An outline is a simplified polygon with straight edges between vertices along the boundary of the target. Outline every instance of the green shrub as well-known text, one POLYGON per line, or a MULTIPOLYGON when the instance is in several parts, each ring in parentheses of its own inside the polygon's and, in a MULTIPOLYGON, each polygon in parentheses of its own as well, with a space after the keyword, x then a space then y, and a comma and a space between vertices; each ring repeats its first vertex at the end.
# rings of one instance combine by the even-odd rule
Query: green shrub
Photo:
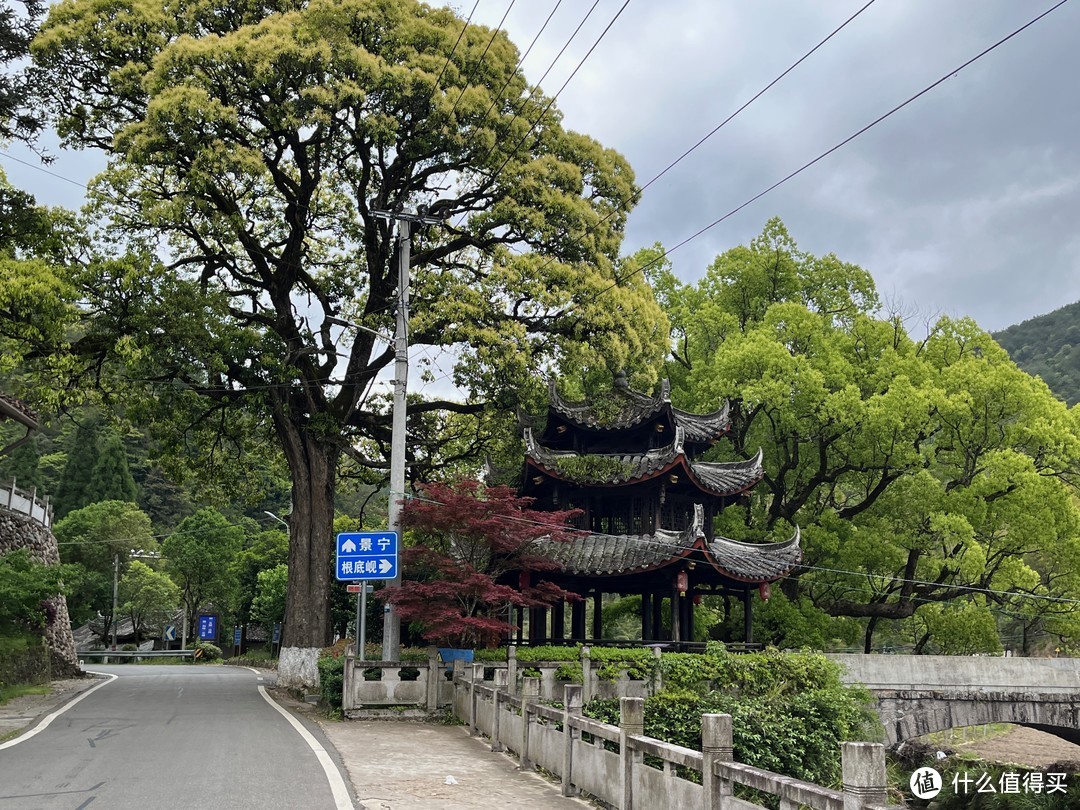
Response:
POLYGON ((222 651, 220 647, 205 641, 195 641, 195 659, 202 662, 219 660, 222 656, 222 651))
POLYGON ((342 650, 337 648, 328 648, 321 653, 317 663, 319 675, 321 701, 329 711, 337 713, 341 711, 343 698, 345 657, 342 650))
MULTIPOLYGON (((665 691, 645 700, 645 735, 697 750, 701 748, 701 714, 722 713, 732 716, 734 756, 739 762, 824 785, 838 784, 840 776, 840 742, 880 737, 880 725, 870 707, 870 693, 842 685, 838 667, 820 655, 771 652, 733 656, 714 646, 705 655, 665 654, 662 658, 665 691)), ((585 707, 585 715, 617 725, 620 708, 616 700, 594 700, 585 707)))

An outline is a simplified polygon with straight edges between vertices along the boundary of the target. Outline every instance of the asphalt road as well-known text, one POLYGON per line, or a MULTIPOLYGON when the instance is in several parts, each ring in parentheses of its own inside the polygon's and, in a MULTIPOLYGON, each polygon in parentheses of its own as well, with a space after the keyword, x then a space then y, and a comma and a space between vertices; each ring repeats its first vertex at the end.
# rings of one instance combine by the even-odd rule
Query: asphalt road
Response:
POLYGON ((329 745, 316 727, 308 724, 299 729, 266 700, 258 687, 267 685, 261 676, 248 669, 212 666, 121 666, 92 666, 93 671, 115 674, 117 678, 85 696, 34 736, 0 751, 0 809, 124 810, 154 808, 304 808, 341 810, 352 806, 329 745))

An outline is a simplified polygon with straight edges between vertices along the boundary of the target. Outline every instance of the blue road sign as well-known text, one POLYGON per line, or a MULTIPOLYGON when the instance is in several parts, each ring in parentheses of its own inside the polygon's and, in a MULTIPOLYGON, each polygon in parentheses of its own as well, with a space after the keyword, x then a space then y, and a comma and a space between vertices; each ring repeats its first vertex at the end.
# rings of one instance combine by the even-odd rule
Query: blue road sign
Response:
POLYGON ((234 630, 234 636, 233 640, 234 646, 239 647, 242 645, 242 628, 236 627, 234 630))
POLYGON ((165 641, 175 641, 177 636, 176 631, 175 625, 168 625, 164 630, 163 636, 165 641))
POLYGON ((398 571, 398 532, 351 532, 337 534, 337 552, 336 575, 338 580, 352 581, 363 580, 386 580, 395 578, 398 571))
POLYGON ((281 640, 281 623, 275 623, 273 628, 272 641, 273 644, 279 644, 281 640))
POLYGON ((217 636, 217 621, 218 617, 215 615, 200 615, 199 620, 199 639, 211 641, 216 640, 217 636))

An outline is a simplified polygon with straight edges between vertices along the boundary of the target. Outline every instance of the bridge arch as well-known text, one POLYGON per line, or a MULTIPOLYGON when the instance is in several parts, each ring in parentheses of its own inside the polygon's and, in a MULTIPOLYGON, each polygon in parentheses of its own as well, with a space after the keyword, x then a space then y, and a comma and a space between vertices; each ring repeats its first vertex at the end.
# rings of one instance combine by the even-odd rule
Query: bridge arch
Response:
POLYGON ((1025 693, 1011 692, 891 690, 872 689, 884 727, 887 744, 892 746, 915 737, 956 728, 994 723, 1008 723, 1030 727, 1059 737, 1069 742, 1080 745, 1080 696, 1060 693, 1025 693))

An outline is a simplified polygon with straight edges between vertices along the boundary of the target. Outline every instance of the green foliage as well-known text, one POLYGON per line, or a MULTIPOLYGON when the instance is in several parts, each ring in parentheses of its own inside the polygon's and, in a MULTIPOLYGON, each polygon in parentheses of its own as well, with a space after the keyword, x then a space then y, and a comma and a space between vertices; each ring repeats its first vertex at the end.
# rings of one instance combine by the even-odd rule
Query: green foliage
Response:
POLYGON ((283 620, 285 614, 288 565, 280 564, 272 568, 259 572, 257 579, 256 595, 251 605, 251 620, 270 628, 276 623, 283 620))
POLYGON ((994 339, 1007 351, 1011 359, 1027 373, 1041 378, 1057 396, 1066 402, 1070 407, 1080 402, 1080 320, 1080 302, 1067 305, 1051 312, 1025 321, 993 334, 994 339))
POLYGON ((170 619, 180 602, 180 592, 174 582, 167 576, 154 570, 140 560, 132 560, 128 569, 119 582, 118 594, 121 605, 120 612, 131 619, 136 638, 140 638, 149 631, 160 627, 170 619))
MULTIPOLYGON (((727 398, 732 406, 731 444, 713 449, 715 460, 752 457, 761 447, 766 476, 743 509, 726 509, 715 525, 719 533, 745 540, 781 540, 800 526, 805 557, 816 566, 785 585, 791 604, 766 609, 767 637, 785 645, 827 646, 851 630, 814 616, 805 599, 821 612, 860 621, 866 650, 883 624, 908 620, 927 603, 966 602, 972 593, 988 589, 1007 594, 997 608, 1024 615, 1029 627, 1069 621, 1062 602, 1026 596, 1076 598, 1080 583, 1063 559, 1076 560, 1080 538, 1080 510, 1068 483, 1080 451, 1078 420, 1038 381, 1018 369, 992 338, 969 319, 940 318, 923 339, 912 338, 899 315, 880 315, 872 280, 865 271, 831 256, 816 257, 801 251, 778 220, 771 220, 756 240, 720 255, 697 285, 682 285, 670 273, 657 276, 674 331, 673 394, 681 406, 706 411, 727 398)), ((982 634, 989 625, 984 621, 953 624, 982 634)))
POLYGON ((332 711, 340 711, 342 707, 343 696, 345 656, 339 647, 332 647, 323 651, 318 659, 317 664, 319 675, 319 686, 322 703, 332 711))
POLYGON ((630 680, 651 680, 658 665, 658 660, 651 650, 638 648, 592 647, 589 652, 592 659, 600 665, 596 668, 597 676, 602 680, 617 680, 625 673, 630 680))
MULTIPOLYGON (((840 741, 871 739, 877 726, 868 693, 841 685, 838 667, 820 655, 768 653, 752 655, 730 655, 714 644, 705 655, 663 654, 664 692, 645 700, 645 735, 700 750, 702 713, 724 713, 732 716, 735 759, 740 762, 820 784, 838 784, 840 777, 840 741)), ((609 723, 618 724, 618 700, 597 700, 585 707, 586 714, 609 723)))
POLYGON ((222 652, 221 648, 207 641, 197 640, 194 645, 197 661, 206 662, 219 660, 222 656, 222 652))
POLYGON ((57 519, 61 519, 71 512, 93 503, 88 493, 93 482, 92 477, 98 454, 98 445, 101 428, 98 416, 88 415, 79 425, 67 450, 66 461, 54 502, 54 514, 57 519))
MULTIPOLYGON (((538 646, 517 647, 516 655, 518 662, 560 661, 569 662, 580 661, 580 646, 561 646, 542 645, 538 646)), ((505 660, 505 653, 502 658, 497 660, 505 660)))
POLYGON ((90 480, 85 490, 85 498, 89 502, 112 500, 136 502, 138 491, 128 465, 127 454, 119 435, 110 431, 98 449, 90 480))
POLYGON ((556 466, 561 474, 574 481, 582 483, 594 483, 620 481, 627 480, 633 470, 633 466, 617 457, 597 455, 574 456, 560 457, 556 459, 556 466))
POLYGON ((194 627, 198 612, 212 603, 220 610, 226 609, 234 587, 230 563, 242 547, 243 529, 234 525, 216 510, 205 508, 181 522, 175 531, 162 543, 162 552, 170 575, 180 589, 190 628, 194 627))
POLYGON ((50 614, 44 601, 62 592, 59 580, 60 570, 58 566, 47 566, 33 560, 26 550, 17 550, 0 555, 0 635, 16 635, 28 632, 40 634, 51 621, 50 614))
POLYGON ((149 518, 135 504, 121 501, 105 501, 91 504, 71 512, 52 527, 58 541, 63 569, 63 578, 69 599, 69 612, 73 622, 88 621, 100 612, 104 620, 103 628, 109 627, 112 621, 112 586, 115 562, 118 558, 121 576, 128 570, 132 549, 150 551, 157 548, 149 518))

